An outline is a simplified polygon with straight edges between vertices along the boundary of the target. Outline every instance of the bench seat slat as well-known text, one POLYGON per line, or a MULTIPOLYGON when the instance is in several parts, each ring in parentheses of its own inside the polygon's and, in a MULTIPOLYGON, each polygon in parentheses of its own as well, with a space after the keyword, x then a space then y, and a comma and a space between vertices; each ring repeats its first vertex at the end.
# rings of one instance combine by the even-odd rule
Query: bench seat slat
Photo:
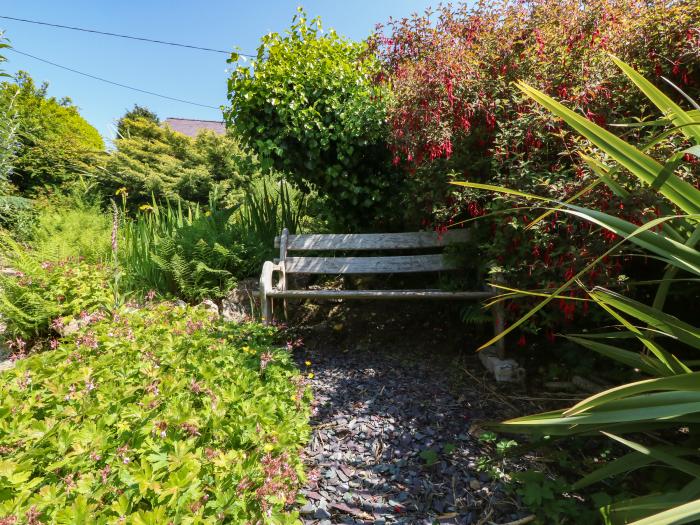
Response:
POLYGON ((456 269, 456 265, 441 254, 432 254, 430 255, 396 256, 374 257, 288 257, 284 262, 286 274, 329 274, 333 275, 348 274, 374 274, 434 272, 456 269))
POLYGON ((272 297, 295 299, 342 299, 369 300, 382 299, 386 300, 401 299, 442 299, 446 300, 455 299, 483 299, 495 296, 493 291, 471 291, 453 292, 441 290, 327 290, 272 290, 267 294, 272 297))
MULTIPOLYGON (((469 239, 469 231, 465 229, 449 230, 441 235, 434 232, 415 232, 371 234, 313 234, 289 235, 287 246, 288 251, 327 251, 332 250, 341 251, 345 250, 352 251, 413 249, 430 248, 441 248, 452 243, 465 242, 469 239)), ((279 248, 280 240, 278 236, 275 240, 275 247, 279 248)))

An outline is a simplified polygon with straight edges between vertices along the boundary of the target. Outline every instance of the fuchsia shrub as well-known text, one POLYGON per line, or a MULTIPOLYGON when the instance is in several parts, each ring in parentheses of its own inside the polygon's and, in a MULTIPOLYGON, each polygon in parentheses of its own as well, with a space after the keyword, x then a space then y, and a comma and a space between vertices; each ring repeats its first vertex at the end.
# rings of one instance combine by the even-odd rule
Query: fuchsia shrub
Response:
MULTIPOLYGON (((406 198, 413 216, 421 215, 423 224, 444 225, 486 215, 479 223, 483 248, 490 260, 505 269, 507 281, 522 288, 549 288, 574 275, 587 261, 611 247, 615 236, 560 214, 551 215, 532 229, 522 231, 535 218, 531 213, 511 208, 513 203, 486 193, 449 187, 446 182, 454 178, 504 186, 561 200, 569 198, 597 179, 583 166, 578 154, 589 150, 590 145, 523 97, 512 82, 522 80, 550 94, 602 126, 638 118, 660 118, 640 93, 619 72, 606 55, 612 52, 650 78, 666 77, 695 99, 700 92, 700 4, 693 1, 657 2, 595 0, 591 2, 538 0, 528 1, 481 2, 474 7, 444 5, 434 12, 391 21, 371 38, 371 49, 378 54, 384 66, 375 81, 389 89, 390 148, 394 164, 402 169, 411 186, 406 198)), ((581 204, 618 215, 639 224, 668 211, 652 192, 633 191, 631 197, 621 198, 602 185, 580 198, 581 204)), ((586 284, 615 286, 623 273, 644 272, 643 265, 630 268, 626 257, 612 256, 585 277, 586 284)), ((540 316, 529 328, 544 327, 547 333, 586 314, 586 303, 562 300, 558 307, 540 316)), ((689 156, 678 170, 697 182, 698 167, 689 156)), ((649 131, 628 127, 628 139, 642 144, 649 131)), ((528 304, 521 301, 506 305, 514 317, 528 304)), ((634 189, 637 183, 622 173, 619 180, 634 189)), ((663 142, 655 147, 668 150, 679 145, 663 142)), ((666 92, 682 101, 682 97, 666 84, 666 92)))

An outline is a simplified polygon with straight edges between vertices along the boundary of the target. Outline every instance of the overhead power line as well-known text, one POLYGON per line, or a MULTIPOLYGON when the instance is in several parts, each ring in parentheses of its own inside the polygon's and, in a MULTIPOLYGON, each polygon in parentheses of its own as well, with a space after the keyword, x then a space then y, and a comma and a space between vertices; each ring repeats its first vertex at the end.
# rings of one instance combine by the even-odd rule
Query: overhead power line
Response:
POLYGON ((23 55, 48 64, 89 78, 127 89, 174 101, 201 107, 219 110, 220 108, 218 107, 177 98, 138 88, 110 80, 80 71, 27 53, 20 51, 13 47, 11 48, 6 48, 6 50, 23 55))
MULTIPOLYGON (((40 21, 0 15, 0 19, 5 19, 34 24, 72 30, 109 36, 147 42, 186 48, 210 52, 220 53, 230 55, 232 51, 222 50, 198 46, 165 41, 160 40, 108 32, 96 30, 58 24, 40 21)), ((248 57, 255 58, 255 55, 241 53, 237 54, 248 57)))

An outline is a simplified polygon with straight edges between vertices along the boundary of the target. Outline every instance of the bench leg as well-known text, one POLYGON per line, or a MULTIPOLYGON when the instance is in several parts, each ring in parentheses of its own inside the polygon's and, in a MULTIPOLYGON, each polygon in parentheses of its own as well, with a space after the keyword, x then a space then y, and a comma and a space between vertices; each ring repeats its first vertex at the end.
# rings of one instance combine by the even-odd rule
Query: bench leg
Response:
MULTIPOLYGON (((501 335, 505 327, 505 310, 502 302, 495 303, 492 308, 494 333, 495 336, 501 335)), ((500 338, 495 344, 496 351, 497 355, 500 359, 504 359, 505 355, 505 338, 500 338)), ((494 274, 493 281, 496 283, 503 283, 503 277, 499 274, 494 274)), ((500 293, 499 288, 492 287, 493 293, 500 293)))
POLYGON ((273 319, 273 311, 272 298, 267 294, 272 288, 272 274, 274 270, 274 266, 272 262, 268 261, 264 263, 260 279, 259 287, 259 291, 261 303, 261 316, 265 324, 270 324, 273 319))

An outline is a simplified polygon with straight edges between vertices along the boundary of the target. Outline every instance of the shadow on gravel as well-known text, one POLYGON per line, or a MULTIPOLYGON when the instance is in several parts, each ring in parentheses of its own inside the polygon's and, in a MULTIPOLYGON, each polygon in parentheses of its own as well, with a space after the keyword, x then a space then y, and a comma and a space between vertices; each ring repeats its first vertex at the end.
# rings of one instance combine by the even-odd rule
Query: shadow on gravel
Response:
POLYGON ((428 302, 419 304, 391 303, 351 303, 347 305, 319 307, 302 322, 305 347, 296 354, 301 367, 308 360, 314 377, 311 383, 315 398, 312 439, 306 451, 310 480, 304 492, 308 502, 301 510, 305 523, 411 523, 424 524, 443 523, 462 524, 511 521, 523 515, 504 489, 503 485, 480 468, 483 457, 491 454, 470 430, 476 422, 512 416, 463 379, 470 376, 460 369, 466 367, 473 376, 486 377, 472 351, 485 334, 468 334, 453 308, 428 302))

